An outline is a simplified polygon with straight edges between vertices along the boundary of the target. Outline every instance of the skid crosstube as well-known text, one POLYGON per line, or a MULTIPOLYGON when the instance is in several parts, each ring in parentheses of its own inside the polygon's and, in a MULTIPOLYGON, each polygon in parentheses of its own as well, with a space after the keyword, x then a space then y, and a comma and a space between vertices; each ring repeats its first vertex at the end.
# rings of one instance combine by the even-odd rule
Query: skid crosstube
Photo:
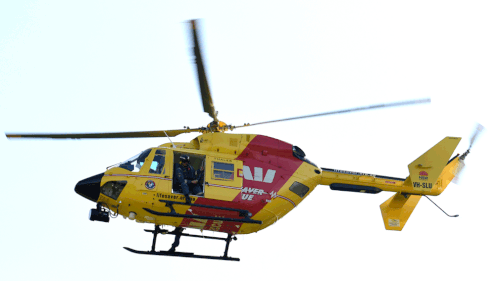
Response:
POLYGON ((205 236, 192 234, 182 233, 185 228, 176 227, 174 231, 169 231, 160 229, 159 225, 155 225, 155 230, 149 230, 145 229, 146 233, 147 232, 153 233, 153 238, 151 251, 142 251, 136 250, 126 247, 123 248, 133 253, 140 254, 150 255, 167 256, 186 257, 191 258, 210 259, 221 260, 236 261, 240 261, 240 259, 231 257, 228 256, 229 245, 232 240, 236 240, 238 239, 230 234, 225 238, 209 236, 205 236), (222 240, 226 242, 225 250, 223 256, 197 255, 193 253, 183 252, 177 252, 176 248, 180 243, 180 236, 187 236, 197 238, 209 239, 218 240, 222 240), (157 235, 160 234, 170 234, 175 235, 175 239, 170 250, 166 251, 157 251, 155 250, 157 235))

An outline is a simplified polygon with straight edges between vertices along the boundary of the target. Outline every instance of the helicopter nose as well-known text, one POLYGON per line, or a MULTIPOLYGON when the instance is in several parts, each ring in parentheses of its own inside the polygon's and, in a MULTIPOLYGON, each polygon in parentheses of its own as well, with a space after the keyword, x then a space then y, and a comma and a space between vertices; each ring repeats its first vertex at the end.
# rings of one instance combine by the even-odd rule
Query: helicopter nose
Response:
POLYGON ((100 194, 100 190, 101 180, 105 173, 101 173, 85 179, 78 182, 75 187, 75 192, 83 197, 88 199, 96 203, 98 199, 100 194))

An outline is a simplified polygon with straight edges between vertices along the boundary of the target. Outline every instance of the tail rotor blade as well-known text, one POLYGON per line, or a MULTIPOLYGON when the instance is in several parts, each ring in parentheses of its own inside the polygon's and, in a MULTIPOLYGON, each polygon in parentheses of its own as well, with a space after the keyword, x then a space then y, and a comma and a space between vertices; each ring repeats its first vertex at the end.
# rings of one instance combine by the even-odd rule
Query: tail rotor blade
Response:
POLYGON ((469 147, 466 152, 461 155, 459 159, 459 164, 455 172, 455 176, 453 180, 454 184, 460 184, 461 180, 464 176, 465 166, 465 159, 470 152, 470 150, 477 139, 478 137, 484 129, 484 128, 481 124, 477 123, 474 131, 471 136, 470 140, 469 147))
POLYGON ((484 128, 481 124, 477 123, 476 128, 470 139, 470 142, 469 149, 471 148, 478 136, 483 130, 484 128))
POLYGON ((454 174, 455 174, 453 180, 451 181, 455 184, 460 185, 464 174, 467 174, 467 172, 463 173, 468 169, 466 169, 464 161, 459 160, 459 163, 456 170, 454 174))

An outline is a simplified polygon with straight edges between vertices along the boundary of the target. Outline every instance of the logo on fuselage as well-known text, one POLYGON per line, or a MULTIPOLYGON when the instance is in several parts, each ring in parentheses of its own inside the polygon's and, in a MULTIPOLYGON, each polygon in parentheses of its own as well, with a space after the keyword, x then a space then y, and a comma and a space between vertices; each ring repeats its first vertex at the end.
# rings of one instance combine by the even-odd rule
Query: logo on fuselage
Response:
POLYGON ((154 189, 156 185, 154 181, 150 180, 148 180, 147 182, 146 180, 145 186, 148 190, 152 190, 154 189))
POLYGON ((259 167, 254 167, 254 170, 253 175, 249 166, 244 165, 243 168, 243 173, 244 179, 252 181, 264 182, 267 183, 272 183, 274 179, 276 172, 276 170, 268 169, 264 177, 263 176, 263 168, 259 167))

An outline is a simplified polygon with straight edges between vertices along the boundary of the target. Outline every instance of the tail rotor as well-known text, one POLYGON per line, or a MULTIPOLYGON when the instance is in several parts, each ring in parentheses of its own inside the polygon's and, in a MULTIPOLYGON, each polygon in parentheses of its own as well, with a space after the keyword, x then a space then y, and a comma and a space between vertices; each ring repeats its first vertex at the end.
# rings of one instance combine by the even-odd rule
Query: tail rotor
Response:
POLYGON ((484 128, 481 124, 477 123, 475 129, 470 138, 469 145, 469 146, 465 153, 462 154, 459 159, 459 164, 456 169, 454 174, 455 174, 453 181, 455 184, 459 184, 461 176, 463 176, 464 166, 465 168, 465 163, 464 161, 468 154, 469 154, 472 147, 476 141, 478 137, 484 129, 484 128))

